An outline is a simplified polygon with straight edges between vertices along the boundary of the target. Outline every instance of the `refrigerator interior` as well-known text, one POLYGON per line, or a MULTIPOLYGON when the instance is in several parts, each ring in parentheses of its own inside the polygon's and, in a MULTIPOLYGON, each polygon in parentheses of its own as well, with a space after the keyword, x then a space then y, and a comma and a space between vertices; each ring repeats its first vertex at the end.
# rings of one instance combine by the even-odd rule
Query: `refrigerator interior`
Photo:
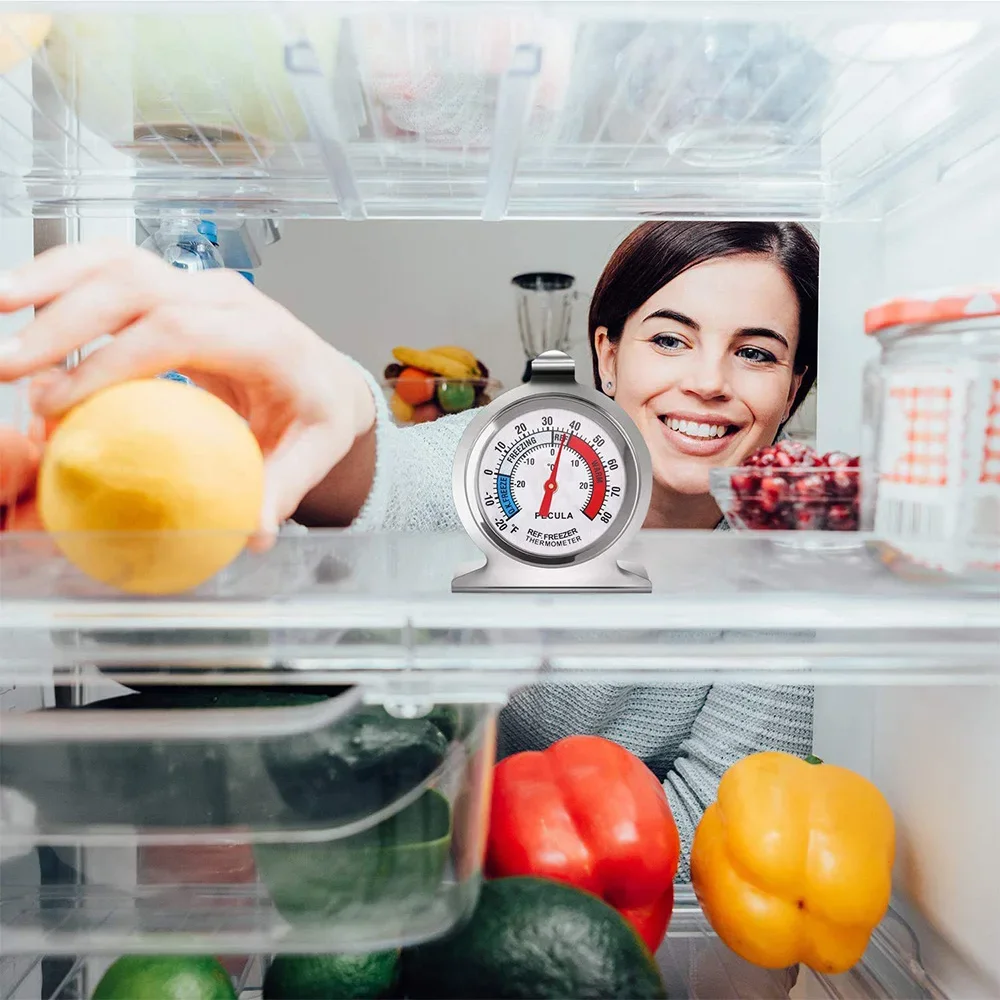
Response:
MULTIPOLYGON (((788 218, 812 225, 821 241, 820 379, 808 424, 821 449, 861 450, 861 373, 875 346, 862 333, 863 309, 891 295, 953 285, 996 284, 1000 222, 1000 21, 992 4, 719 3, 711 21, 699 3, 494 5, 337 4, 219 14, 214 25, 187 14, 159 44, 119 10, 105 37, 68 5, 53 5, 57 29, 47 45, 0 76, 0 268, 14 266, 48 243, 136 235, 136 224, 193 203, 228 230, 277 219, 285 229, 275 245, 257 235, 258 286, 295 310, 305 289, 291 280, 320 247, 365 248, 377 274, 379 239, 451 226, 478 242, 513 219, 526 235, 554 226, 553 250, 588 226, 601 231, 580 270, 579 326, 589 288, 617 236, 643 218, 788 218), (235 34, 254 57, 253 86, 237 84, 243 63, 219 59, 235 34), (204 68, 172 78, 181 57, 204 68), (708 40, 726 56, 699 63, 708 40)), ((895 904, 860 967, 843 977, 801 976, 793 997, 994 997, 1000 990, 1000 866, 992 843, 1000 830, 997 607, 990 595, 955 599, 922 590, 911 602, 849 565, 840 576, 818 555, 796 565, 741 538, 723 552, 716 543, 656 541, 685 584, 660 581, 659 620, 745 630, 732 650, 656 646, 645 621, 602 621, 600 608, 562 602, 537 610, 525 600, 512 630, 509 607, 445 599, 446 578, 468 545, 463 539, 292 540, 261 567, 240 563, 203 593, 196 612, 228 628, 272 630, 249 644, 260 659, 325 660, 330 683, 376 676, 379 698, 404 704, 447 691, 455 701, 493 703, 546 668, 576 679, 600 676, 612 658, 625 679, 810 679, 816 683, 815 752, 871 777, 891 802, 900 829, 895 904), (798 628, 828 627, 821 644, 767 645, 766 628, 787 629, 790 609, 798 628), (594 619, 610 633, 607 644, 581 650, 572 633, 594 619), (749 591, 770 587, 784 615, 767 623, 749 591), (350 572, 324 580, 316 567, 331 557, 350 572), (349 629, 377 629, 376 640, 341 641, 349 629), (333 593, 336 620, 317 620, 333 593), (696 593, 681 609, 672 587, 696 593)), ((50 675, 39 677, 40 661, 80 686, 87 701, 112 688, 94 665, 122 664, 122 650, 83 640, 95 612, 140 667, 143 652, 132 631, 147 613, 87 591, 17 538, 0 543, 0 709, 20 713, 52 702, 50 675)), ((0 947, 0 998, 79 997, 129 936, 126 920, 107 906, 110 933, 102 937, 92 914, 38 961, 37 902, 17 947, 0 947)), ((679 996, 783 996, 784 984, 734 959, 712 936, 692 896, 682 894, 661 961, 679 996)), ((124 841, 101 846, 96 839, 84 846, 93 879, 128 895, 124 841)), ((269 907, 247 889, 244 925, 228 925, 226 948, 250 937, 264 953, 274 939, 269 907)), ((511 305, 499 364, 505 385, 514 385, 521 361, 511 305)), ((162 912, 165 930, 212 934, 211 912, 162 912)), ((216 641, 170 652, 218 667, 235 651, 216 641)), ((388 329, 362 344, 374 372, 404 335, 388 329)), ((165 602, 154 610, 162 628, 191 627, 191 607, 165 602)), ((0 421, 23 419, 21 396, 0 386, 0 421)), ((479 278, 499 298, 512 275, 486 262, 479 278)), ((351 354, 334 302, 323 335, 351 354)), ((260 984, 261 964, 249 961, 238 976, 248 998, 260 984)), ((18 328, 24 317, 0 317, 0 337, 18 328)), ((523 267, 570 267, 535 255, 523 267)), ((323 315, 322 296, 314 290, 310 318, 323 315)), ((451 311, 441 321, 460 329, 463 315, 451 311)), ((14 940, 17 921, 4 919, 4 938, 14 940)))

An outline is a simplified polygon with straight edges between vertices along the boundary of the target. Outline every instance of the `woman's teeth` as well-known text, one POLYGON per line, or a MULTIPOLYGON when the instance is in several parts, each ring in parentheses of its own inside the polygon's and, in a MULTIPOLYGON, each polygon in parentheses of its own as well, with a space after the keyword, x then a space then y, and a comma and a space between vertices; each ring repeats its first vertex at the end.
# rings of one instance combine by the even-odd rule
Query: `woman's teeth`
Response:
POLYGON ((720 425, 694 422, 672 418, 665 418, 667 425, 673 430, 694 438, 710 438, 723 437, 728 432, 730 424, 720 425))

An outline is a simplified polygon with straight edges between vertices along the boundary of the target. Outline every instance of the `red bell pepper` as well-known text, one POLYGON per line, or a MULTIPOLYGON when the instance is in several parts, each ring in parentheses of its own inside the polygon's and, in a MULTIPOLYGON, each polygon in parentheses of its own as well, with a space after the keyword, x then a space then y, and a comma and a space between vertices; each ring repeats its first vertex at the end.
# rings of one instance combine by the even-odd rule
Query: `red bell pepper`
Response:
POLYGON ((556 742, 545 751, 515 754, 496 764, 486 864, 487 877, 531 875, 560 881, 594 893, 624 915, 654 952, 665 936, 673 905, 673 882, 679 862, 680 840, 662 785, 643 762, 616 743, 597 736, 572 736, 556 742))

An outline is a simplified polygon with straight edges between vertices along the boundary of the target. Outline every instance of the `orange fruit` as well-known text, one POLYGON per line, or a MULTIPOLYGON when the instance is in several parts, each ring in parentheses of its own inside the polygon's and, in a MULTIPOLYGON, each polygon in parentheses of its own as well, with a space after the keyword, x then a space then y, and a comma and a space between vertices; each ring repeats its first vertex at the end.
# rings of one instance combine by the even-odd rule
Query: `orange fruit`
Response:
POLYGON ((407 367, 401 372, 396 381, 395 388, 396 394, 405 402, 415 407, 430 401, 435 395, 435 382, 434 377, 423 370, 411 367, 407 367))

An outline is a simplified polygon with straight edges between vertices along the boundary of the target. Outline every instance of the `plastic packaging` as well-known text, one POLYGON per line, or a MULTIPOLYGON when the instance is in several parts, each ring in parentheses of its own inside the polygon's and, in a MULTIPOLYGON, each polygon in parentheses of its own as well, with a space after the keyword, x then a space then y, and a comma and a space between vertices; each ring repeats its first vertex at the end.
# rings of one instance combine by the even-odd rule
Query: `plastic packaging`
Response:
POLYGON ((1000 571, 1000 289, 983 288, 930 293, 924 297, 898 298, 868 310, 865 331, 878 338, 882 353, 867 369, 864 424, 866 434, 863 487, 865 526, 913 565, 963 578, 993 577, 1000 571))

